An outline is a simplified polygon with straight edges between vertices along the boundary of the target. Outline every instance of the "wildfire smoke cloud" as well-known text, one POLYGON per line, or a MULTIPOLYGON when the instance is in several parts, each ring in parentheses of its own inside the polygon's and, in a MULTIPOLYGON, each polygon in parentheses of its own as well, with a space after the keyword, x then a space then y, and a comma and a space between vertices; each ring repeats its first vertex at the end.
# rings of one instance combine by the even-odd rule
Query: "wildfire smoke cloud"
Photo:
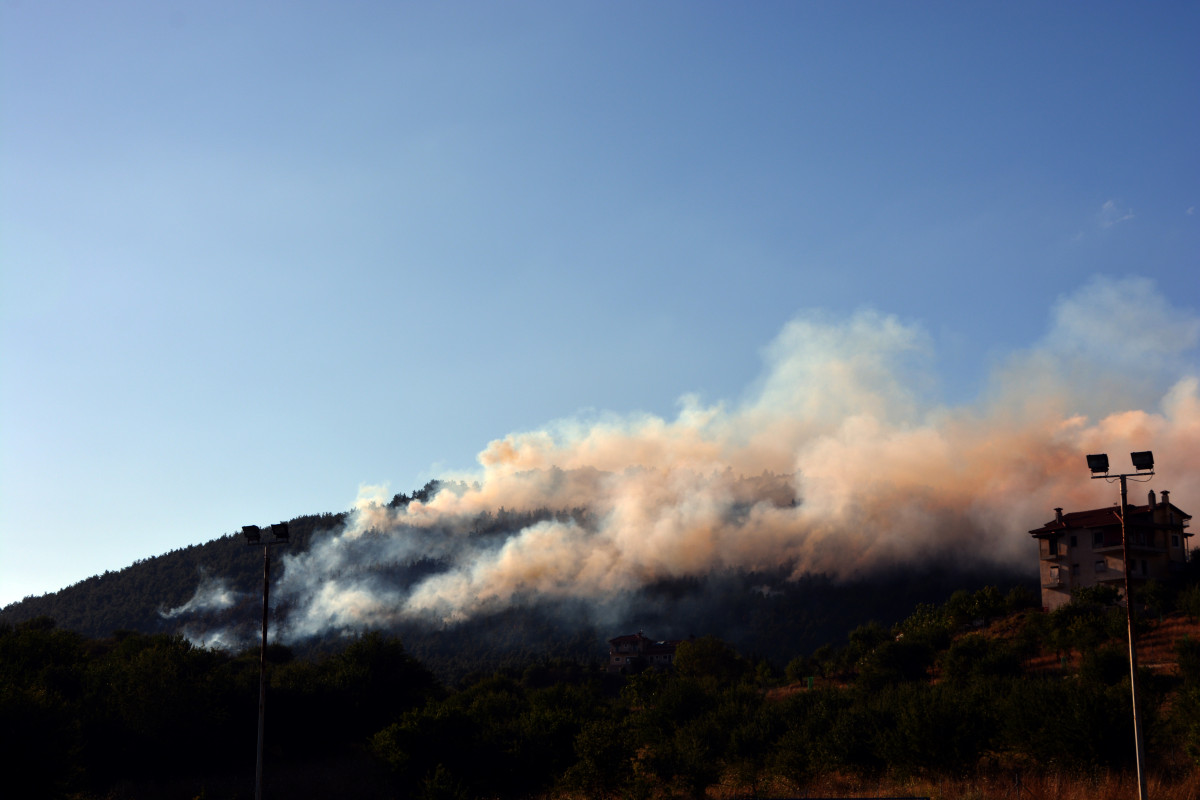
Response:
POLYGON ((932 346, 920 327, 868 310, 841 321, 811 314, 791 320, 765 352, 764 376, 740 403, 709 405, 685 395, 673 420, 647 414, 563 420, 539 430, 511 434, 486 445, 476 471, 449 476, 435 496, 392 509, 382 488, 364 488, 345 528, 315 542, 307 552, 288 555, 278 592, 291 609, 284 636, 294 637, 423 616, 448 621, 521 602, 600 604, 662 578, 705 574, 716 569, 789 569, 848 577, 933 556, 1018 565, 1032 558, 1026 531, 1045 522, 1055 506, 1078 508, 1110 504, 1111 487, 1086 479, 1083 454, 1153 449, 1160 467, 1157 482, 1181 503, 1200 495, 1200 392, 1194 357, 1200 333, 1200 318, 1169 305, 1148 280, 1096 280, 1055 305, 1049 333, 1039 343, 996 364, 991 381, 973 402, 954 406, 930 402, 932 346), (486 537, 474 531, 481 514, 582 508, 486 537), (378 567, 424 560, 441 566, 409 583, 390 581, 378 567))

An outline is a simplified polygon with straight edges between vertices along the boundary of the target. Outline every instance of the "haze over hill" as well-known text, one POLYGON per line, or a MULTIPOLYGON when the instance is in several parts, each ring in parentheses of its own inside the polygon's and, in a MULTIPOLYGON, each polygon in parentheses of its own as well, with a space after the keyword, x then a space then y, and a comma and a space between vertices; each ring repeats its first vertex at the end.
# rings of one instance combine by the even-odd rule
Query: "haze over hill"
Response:
MULTIPOLYGON (((1113 503, 1113 487, 1088 479, 1083 454, 1108 450, 1118 465, 1131 450, 1154 449, 1160 471, 1155 483, 1184 507, 1200 493, 1200 396, 1191 358, 1200 334, 1200 319, 1171 305, 1146 279, 1098 280, 1056 303, 1049 331, 1037 346, 999 361, 988 391, 975 403, 953 407, 928 403, 928 341, 919 327, 870 311, 839 321, 817 316, 798 316, 767 349, 763 374, 740 402, 709 406, 685 396, 674 420, 647 415, 569 419, 493 441, 480 453, 478 472, 449 475, 432 495, 394 505, 381 487, 364 487, 344 526, 303 552, 283 555, 284 570, 274 597, 289 610, 281 635, 285 640, 415 620, 451 625, 513 607, 539 606, 601 619, 623 618, 640 590, 663 580, 698 578, 725 570, 859 578, 890 569, 936 562, 1019 570, 1035 562, 1026 531, 1052 516, 1053 507, 1079 508, 1113 503)), ((223 583, 203 582, 188 607, 214 610, 237 602, 223 583)))

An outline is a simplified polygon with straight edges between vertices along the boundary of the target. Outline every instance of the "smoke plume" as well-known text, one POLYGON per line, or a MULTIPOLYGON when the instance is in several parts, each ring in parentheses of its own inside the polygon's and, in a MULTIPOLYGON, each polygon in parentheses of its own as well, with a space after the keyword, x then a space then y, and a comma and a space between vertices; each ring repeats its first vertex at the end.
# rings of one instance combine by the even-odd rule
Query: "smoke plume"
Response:
POLYGON ((237 593, 230 588, 224 578, 213 576, 205 572, 201 576, 200 582, 192 598, 180 606, 168 609, 160 609, 159 615, 167 619, 204 612, 223 610, 232 606, 237 602, 237 593))
POLYGON ((814 314, 797 316, 765 350, 762 376, 740 401, 712 404, 684 395, 673 419, 640 413, 561 420, 538 430, 511 433, 484 446, 476 470, 447 476, 436 495, 393 508, 382 488, 363 488, 346 527, 285 558, 278 596, 289 607, 285 638, 421 618, 446 623, 520 603, 602 607, 653 582, 722 570, 779 570, 849 577, 935 558, 967 564, 1033 565, 1028 531, 1053 517, 1053 507, 1088 508, 1115 503, 1116 489, 1087 474, 1083 455, 1108 451, 1117 467, 1134 450, 1153 449, 1159 470, 1153 485, 1185 508, 1200 496, 1200 385, 1195 360, 1200 318, 1169 304, 1147 279, 1097 279, 1054 306, 1047 335, 1033 346, 996 362, 990 380, 972 403, 937 404, 931 340, 919 326, 870 310, 840 320, 814 314), (496 513, 501 508, 519 523, 505 529, 496 513))

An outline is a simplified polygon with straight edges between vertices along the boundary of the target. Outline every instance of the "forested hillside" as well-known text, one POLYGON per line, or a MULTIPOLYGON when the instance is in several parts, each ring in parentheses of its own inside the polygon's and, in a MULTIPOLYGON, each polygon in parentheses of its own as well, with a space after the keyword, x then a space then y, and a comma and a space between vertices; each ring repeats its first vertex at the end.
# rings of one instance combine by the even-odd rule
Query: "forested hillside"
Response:
MULTIPOLYGON (((1036 564, 1031 560, 1029 571, 1017 573, 997 568, 930 563, 869 574, 854 580, 836 580, 821 574, 794 577, 792 564, 761 572, 716 570, 701 576, 657 580, 636 590, 617 593, 606 604, 523 602, 483 611, 451 623, 398 616, 384 623, 299 634, 287 626, 294 608, 272 591, 273 635, 302 655, 338 651, 345 639, 370 627, 403 639, 407 649, 444 680, 546 657, 573 659, 582 662, 602 658, 609 638, 641 629, 657 639, 714 635, 743 651, 781 666, 797 654, 815 649, 869 619, 891 626, 918 603, 944 603, 954 591, 994 585, 1005 591, 1019 585, 1033 589, 1036 564)), ((257 641, 261 606, 262 549, 246 546, 240 534, 228 534, 212 541, 141 560, 122 570, 95 576, 55 593, 29 598, 0 610, 0 621, 16 624, 42 616, 54 619, 58 628, 101 639, 121 630, 150 634, 182 634, 192 642, 239 650, 257 641), (185 608, 203 586, 220 585, 228 602, 220 606, 185 608)), ((290 557, 308 553, 317 543, 328 543, 346 525, 348 514, 324 513, 290 520, 291 543, 274 551, 273 587, 285 578, 290 557)), ((475 517, 468 534, 480 540, 502 541, 507 534, 553 519, 587 520, 586 509, 510 511, 500 509, 475 517)), ((400 560, 381 557, 358 566, 364 576, 383 585, 406 586, 441 568, 437 561, 422 557, 400 560)), ((410 494, 396 494, 388 505, 391 510, 429 499, 444 485, 434 480, 410 494)))
MULTIPOLYGON (((451 624, 431 625, 421 620, 397 620, 384 631, 403 639, 407 648, 445 680, 546 657, 586 661, 603 658, 608 638, 642 629, 658 639, 714 635, 743 651, 781 666, 797 654, 833 641, 869 618, 890 626, 918 603, 942 603, 957 589, 973 590, 992 583, 1007 591, 1016 585, 1033 586, 1027 576, 996 569, 957 569, 947 564, 868 575, 859 580, 837 581, 819 574, 792 579, 790 567, 759 573, 723 571, 700 577, 659 581, 621 598, 620 605, 601 613, 582 605, 566 614, 564 607, 534 603, 500 609, 451 624)), ((16 624, 39 617, 54 618, 58 627, 91 638, 105 638, 119 630, 147 634, 183 634, 201 644, 213 629, 235 629, 244 634, 234 650, 254 643, 260 620, 262 567, 261 548, 247 547, 240 535, 227 535, 212 541, 142 560, 122 570, 93 577, 55 593, 29 598, 2 609, 0 621, 16 624), (203 580, 222 580, 236 601, 228 607, 166 617, 163 612, 186 604, 203 580)), ((292 544, 276 553, 272 584, 282 579, 287 564, 279 555, 300 552, 344 523, 344 514, 321 514, 290 520, 292 544)), ((315 654, 337 651, 350 630, 287 640, 296 653, 315 654)), ((527 524, 552 512, 490 515, 481 529, 527 524)), ((408 565, 380 564, 373 569, 397 582, 424 569, 422 561, 408 565)), ((273 600, 273 626, 287 621, 288 608, 273 600)), ((406 502, 411 498, 400 494, 394 502, 406 502)))
MULTIPOLYGON (((262 582, 261 549, 248 549, 240 535, 229 534, 202 544, 194 545, 137 561, 124 569, 93 576, 57 592, 28 598, 0 609, 0 620, 14 623, 43 616, 55 619, 60 628, 74 631, 88 637, 106 637, 119 629, 146 633, 173 632, 180 622, 165 617, 162 612, 182 605, 192 597, 203 576, 222 576, 233 589, 251 594, 262 582)), ((294 549, 304 550, 316 533, 339 527, 345 514, 322 514, 299 517, 289 522, 294 549)))
MULTIPOLYGON (((282 645, 269 648, 265 780, 269 797, 634 799, 887 794, 996 800, 1018 796, 1113 800, 1133 792, 1128 672, 1123 653, 1123 612, 1104 592, 1085 595, 1051 615, 1028 607, 1028 592, 985 589, 956 592, 948 603, 920 606, 891 628, 870 620, 820 648, 796 655, 782 671, 709 635, 679 645, 674 671, 620 676, 578 661, 540 658, 445 685, 394 638, 374 632, 343 642, 339 651, 304 659, 282 645)), ((176 635, 127 633, 96 639, 56 628, 50 619, 0 624, 0 741, 9 785, 24 787, 22 797, 128 800, 244 799, 253 795, 258 663, 255 650, 238 655, 195 647, 176 635)), ((1140 639, 1153 655, 1140 677, 1151 787, 1156 800, 1191 800, 1200 787, 1200 585, 1161 590, 1161 617, 1142 617, 1140 639)))

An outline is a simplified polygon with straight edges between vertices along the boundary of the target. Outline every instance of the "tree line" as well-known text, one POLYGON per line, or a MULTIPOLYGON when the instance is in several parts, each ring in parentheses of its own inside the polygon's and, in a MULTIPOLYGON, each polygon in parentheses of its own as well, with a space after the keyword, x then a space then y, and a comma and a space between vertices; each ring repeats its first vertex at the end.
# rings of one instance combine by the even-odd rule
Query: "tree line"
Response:
MULTIPOLYGON (((602 661, 542 658, 442 682, 393 636, 374 631, 350 638, 337 650, 304 658, 278 644, 268 650, 266 786, 271 795, 442 798, 700 798, 718 786, 728 795, 769 797, 797 793, 825 774, 987 775, 1054 770, 1083 773, 1129 769, 1132 756, 1127 668, 1122 658, 1123 612, 1103 590, 1086 591, 1052 614, 1038 611, 1028 590, 955 592, 946 603, 920 605, 893 626, 870 622, 781 666, 709 635, 681 643, 673 671, 620 676, 604 672, 602 661)), ((251 796, 257 708, 258 652, 231 653, 195 647, 177 635, 128 632, 92 639, 39 618, 0 626, 0 733, 9 786, 41 787, 41 796, 78 798, 242 798, 251 796)), ((1151 770, 1174 780, 1194 776, 1200 768, 1200 642, 1185 637, 1174 648, 1175 671, 1146 671, 1141 681, 1151 770)), ((1200 617, 1200 585, 1149 588, 1162 612, 1200 617)), ((1145 614, 1143 625, 1152 629, 1158 617, 1145 614)))
MULTIPOLYGON (((385 632, 404 641, 407 650, 446 682, 547 656, 587 662, 601 652, 608 637, 641 629, 672 639, 714 634, 752 657, 784 664, 795 655, 836 640, 863 619, 876 619, 886 628, 915 604, 940 602, 959 586, 974 589, 990 584, 1007 588, 1033 582, 1034 575, 991 567, 966 568, 952 564, 923 563, 841 581, 820 573, 796 577, 793 563, 756 571, 719 570, 702 575, 664 578, 621 594, 620 613, 603 598, 538 603, 536 597, 519 606, 490 610, 450 627, 397 618, 385 632)), ((251 642, 258 636, 262 567, 257 551, 246 547, 239 534, 230 535, 135 562, 125 569, 94 576, 58 592, 25 599, 0 610, 0 623, 18 624, 40 617, 54 618, 59 627, 99 640, 118 630, 170 635, 184 633, 199 642, 215 631, 229 632, 251 642), (163 612, 185 605, 205 578, 222 581, 236 601, 229 608, 203 610, 168 618, 163 612)), ((590 512, 583 508, 506 510, 482 512, 468 523, 467 536, 500 538, 544 520, 569 518, 586 525, 590 512)), ((290 520, 291 543, 285 552, 298 555, 323 537, 336 535, 347 515, 325 513, 290 520)), ((410 562, 370 564, 380 583, 401 588, 448 567, 434 559, 418 559, 410 562)), ((333 630, 302 640, 288 641, 299 658, 320 658, 342 647, 343 631, 333 630)), ((410 494, 396 494, 388 505, 395 508, 430 499, 442 485, 434 480, 410 494)), ((283 630, 289 610, 275 601, 272 630, 283 630)), ((286 575, 287 562, 276 558, 271 579, 276 583, 286 575)))

